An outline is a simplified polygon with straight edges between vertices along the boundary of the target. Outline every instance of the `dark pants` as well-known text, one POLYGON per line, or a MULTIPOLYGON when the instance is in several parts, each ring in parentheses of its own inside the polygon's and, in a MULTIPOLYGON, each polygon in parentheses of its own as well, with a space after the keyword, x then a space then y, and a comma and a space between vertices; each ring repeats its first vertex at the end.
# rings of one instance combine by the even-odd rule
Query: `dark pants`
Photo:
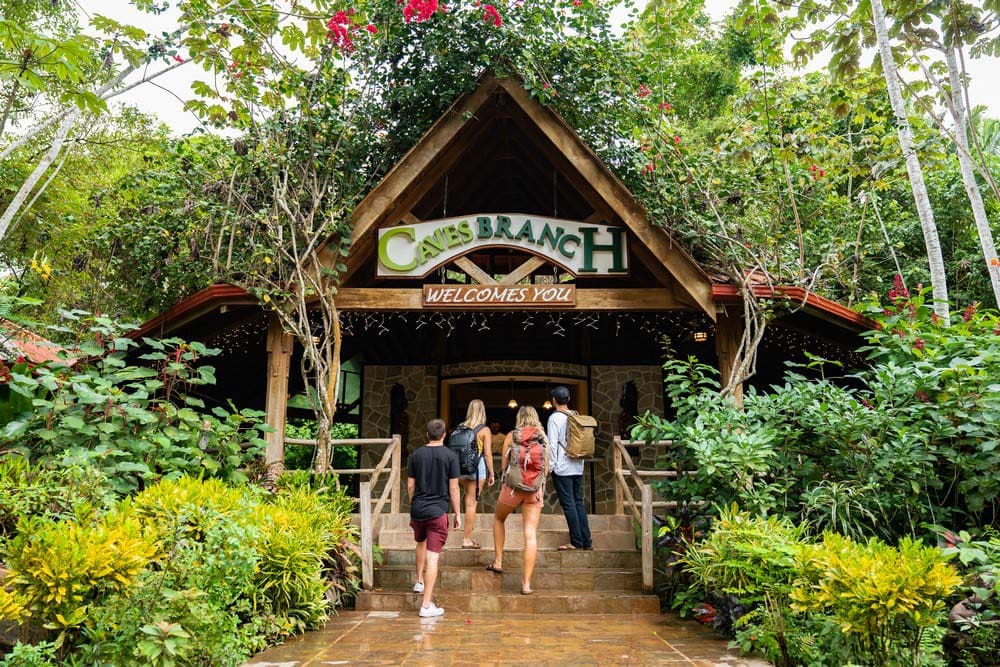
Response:
POLYGON ((570 542, 574 547, 588 549, 592 546, 590 529, 587 514, 582 495, 582 475, 563 476, 554 474, 552 476, 561 506, 567 521, 570 535, 570 542))

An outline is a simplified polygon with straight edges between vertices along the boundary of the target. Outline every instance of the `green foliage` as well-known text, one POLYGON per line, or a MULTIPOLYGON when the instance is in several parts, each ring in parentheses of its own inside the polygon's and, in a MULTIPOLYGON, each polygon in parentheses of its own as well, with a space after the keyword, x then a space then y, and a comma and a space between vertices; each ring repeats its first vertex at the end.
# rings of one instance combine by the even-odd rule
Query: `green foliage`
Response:
POLYGON ((19 363, 10 369, 9 403, 26 399, 32 408, 16 415, 0 433, 0 447, 55 466, 94 466, 106 474, 110 486, 119 493, 131 492, 163 476, 201 475, 233 480, 245 479, 239 468, 260 454, 264 445, 262 412, 214 407, 209 412, 202 400, 191 394, 193 388, 214 383, 214 369, 203 362, 218 352, 196 342, 190 344, 178 339, 143 341, 150 351, 140 357, 145 366, 130 365, 129 353, 139 346, 133 339, 122 336, 109 318, 97 317, 92 319, 91 333, 95 338, 78 343, 73 352, 87 358, 71 366, 62 361, 35 365, 19 363))
POLYGON ((102 472, 94 468, 76 467, 58 469, 33 466, 25 458, 18 456, 0 457, 0 540, 15 534, 18 520, 23 517, 39 517, 47 519, 60 520, 73 518, 87 505, 101 510, 111 506, 114 497, 102 472))
POLYGON ((178 660, 184 656, 190 636, 179 624, 160 621, 156 623, 143 626, 142 631, 147 637, 139 643, 138 648, 140 655, 151 665, 158 667, 173 667, 178 664, 178 660))
POLYGON ((805 530, 780 517, 762 517, 742 512, 735 506, 721 510, 710 531, 703 541, 691 546, 682 561, 685 567, 706 589, 738 595, 744 602, 761 603, 768 597, 787 596, 798 571, 796 558, 805 541, 805 530))
POLYGON ((799 556, 800 579, 791 595, 796 611, 830 613, 845 635, 857 638, 859 648, 867 663, 877 665, 902 664, 920 664, 921 639, 927 629, 938 625, 943 619, 944 601, 960 582, 958 575, 946 562, 947 558, 938 548, 925 546, 909 538, 903 538, 895 549, 874 538, 862 544, 834 533, 826 533, 821 544, 804 546, 799 556))
POLYGON ((37 644, 28 644, 19 642, 13 646, 12 651, 0 660, 0 667, 56 667, 56 648, 53 642, 42 641, 37 644))
POLYGON ((103 596, 125 591, 135 584, 140 574, 156 553, 156 546, 136 521, 116 521, 113 516, 89 521, 85 518, 58 523, 40 518, 23 519, 18 528, 18 535, 9 542, 5 551, 5 558, 9 571, 3 583, 11 588, 13 599, 19 607, 15 620, 32 622, 58 632, 57 647, 71 639, 86 622, 89 608, 103 596))
POLYGON ((186 637, 172 642, 182 664, 237 665, 276 639, 311 628, 325 619, 331 605, 342 604, 347 592, 356 590, 358 577, 355 554, 358 533, 351 523, 352 502, 339 489, 284 488, 271 498, 250 488, 230 486, 218 480, 179 479, 164 480, 120 505, 119 515, 142 522, 156 537, 163 559, 142 574, 139 585, 121 594, 108 597, 91 610, 79 655, 87 661, 124 665, 145 658, 145 651, 158 651, 166 657, 169 628, 182 629, 186 637))

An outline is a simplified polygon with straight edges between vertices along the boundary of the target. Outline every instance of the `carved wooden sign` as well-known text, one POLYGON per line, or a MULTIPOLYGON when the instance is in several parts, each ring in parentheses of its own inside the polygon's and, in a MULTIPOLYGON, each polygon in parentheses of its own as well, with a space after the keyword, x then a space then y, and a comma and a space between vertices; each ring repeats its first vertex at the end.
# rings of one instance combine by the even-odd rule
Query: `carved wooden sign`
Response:
POLYGON ((576 302, 576 285, 442 285, 423 285, 423 306, 431 308, 510 308, 566 306, 574 306, 576 302))

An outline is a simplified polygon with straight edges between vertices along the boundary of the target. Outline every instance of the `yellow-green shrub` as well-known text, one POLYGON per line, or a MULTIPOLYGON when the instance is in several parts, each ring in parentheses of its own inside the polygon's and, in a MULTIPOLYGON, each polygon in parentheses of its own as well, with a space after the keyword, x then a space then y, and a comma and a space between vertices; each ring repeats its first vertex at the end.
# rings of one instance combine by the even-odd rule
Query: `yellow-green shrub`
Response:
POLYGON ((250 487, 237 488, 215 479, 206 480, 189 477, 164 479, 140 493, 130 501, 124 501, 120 506, 120 511, 133 514, 146 522, 157 526, 162 530, 179 530, 185 533, 192 533, 197 540, 221 516, 234 518, 245 521, 249 520, 248 514, 258 502, 250 487))
POLYGON ((826 533, 821 544, 801 546, 798 558, 800 574, 791 596, 796 611, 830 613, 845 635, 856 637, 869 663, 879 665, 892 664, 894 652, 906 650, 913 665, 918 663, 922 633, 940 622, 946 597, 960 584, 960 579, 941 550, 904 537, 896 549, 874 538, 865 543, 858 543, 838 534, 826 533))
POLYGON ((22 521, 18 528, 19 534, 8 545, 6 556, 9 572, 3 584, 11 589, 12 600, 2 606, 9 613, 42 625, 46 628, 63 632, 77 627, 84 623, 89 605, 99 598, 130 587, 157 552, 153 540, 145 534, 137 521, 110 516, 94 522, 67 521, 59 523, 38 519, 22 521))

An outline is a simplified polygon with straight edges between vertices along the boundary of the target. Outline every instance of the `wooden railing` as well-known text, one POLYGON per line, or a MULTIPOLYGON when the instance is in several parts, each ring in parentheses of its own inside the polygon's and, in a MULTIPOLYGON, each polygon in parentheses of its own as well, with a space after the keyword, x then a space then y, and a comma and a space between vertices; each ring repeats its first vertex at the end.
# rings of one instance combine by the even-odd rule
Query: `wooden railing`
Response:
MULTIPOLYGON (((365 589, 372 589, 374 574, 374 540, 378 527, 378 522, 388 500, 390 513, 400 512, 401 438, 397 433, 390 438, 360 439, 334 439, 329 442, 330 447, 341 446, 359 447, 376 446, 388 446, 375 468, 331 469, 330 472, 340 475, 356 474, 368 477, 361 481, 358 500, 359 506, 362 568, 362 584, 365 589), (388 467, 388 476, 380 496, 373 506, 372 499, 372 489, 376 487, 381 477, 388 467)), ((316 440, 285 438, 285 444, 298 445, 316 445, 316 440)))
MULTIPOLYGON (((674 478, 679 474, 675 471, 661 470, 638 470, 628 450, 634 444, 630 441, 624 441, 617 435, 613 438, 612 457, 612 466, 615 482, 615 502, 616 514, 624 516, 626 505, 640 527, 640 540, 642 556, 642 584, 644 592, 651 592, 653 588, 653 561, 654 557, 653 536, 653 509, 658 508, 676 507, 676 502, 670 501, 653 502, 652 486, 642 480, 652 478, 674 478)), ((635 446, 652 447, 670 447, 673 441, 662 440, 653 442, 635 443, 635 446)), ((689 475, 694 473, 686 470, 689 475)))

